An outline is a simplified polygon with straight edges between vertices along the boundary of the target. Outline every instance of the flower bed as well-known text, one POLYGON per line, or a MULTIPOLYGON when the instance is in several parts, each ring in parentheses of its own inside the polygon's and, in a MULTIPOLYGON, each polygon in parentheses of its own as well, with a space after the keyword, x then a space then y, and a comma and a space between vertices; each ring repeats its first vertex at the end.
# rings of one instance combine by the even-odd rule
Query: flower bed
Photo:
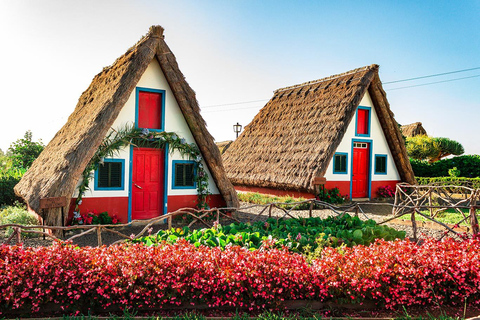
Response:
POLYGON ((371 245, 337 249, 325 248, 321 257, 308 264, 303 256, 283 250, 264 248, 252 251, 235 246, 227 247, 223 250, 201 246, 197 248, 185 241, 153 247, 137 244, 95 248, 81 248, 61 243, 50 247, 30 248, 0 245, 0 310, 4 315, 15 315, 17 311, 35 314, 54 304, 59 308, 59 313, 90 312, 135 308, 140 310, 203 305, 214 308, 227 307, 254 310, 283 308, 285 300, 313 300, 323 302, 352 303, 373 302, 377 307, 422 306, 472 305, 480 302, 480 267, 479 260, 480 240, 476 239, 459 242, 449 239, 440 243, 430 238, 420 247, 407 240, 391 242, 380 240, 371 245))
POLYGON ((336 247, 343 245, 352 246, 359 244, 368 245, 379 238, 387 240, 405 239, 405 232, 396 230, 387 226, 379 225, 373 220, 363 221, 357 217, 346 214, 340 217, 329 217, 324 219, 316 218, 284 219, 278 219, 270 218, 265 221, 258 221, 254 223, 234 223, 224 226, 219 225, 215 228, 191 230, 187 227, 167 230, 160 230, 157 234, 143 237, 132 242, 141 242, 147 245, 156 245, 163 242, 174 243, 179 239, 185 239, 196 246, 205 245, 211 247, 218 246, 224 248, 229 245, 237 245, 251 249, 258 249, 265 240, 272 239, 272 243, 276 248, 286 247, 293 252, 302 253, 318 247, 319 240, 325 245, 336 247))

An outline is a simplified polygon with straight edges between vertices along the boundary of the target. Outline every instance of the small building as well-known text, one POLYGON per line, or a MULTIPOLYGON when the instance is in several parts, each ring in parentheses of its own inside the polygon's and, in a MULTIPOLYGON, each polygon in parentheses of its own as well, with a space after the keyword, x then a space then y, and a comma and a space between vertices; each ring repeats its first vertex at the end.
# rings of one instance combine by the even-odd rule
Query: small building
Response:
POLYGON ((415 179, 398 125, 390 108, 378 74, 379 65, 371 65, 333 76, 276 90, 272 98, 259 112, 237 140, 235 140, 223 155, 225 169, 228 177, 238 191, 248 191, 279 195, 301 196, 311 198, 316 195, 320 184, 324 183, 327 189, 338 187, 342 195, 347 195, 351 198, 375 198, 379 187, 388 185, 393 187, 400 181, 414 183, 415 179))
MULTIPOLYGON (((132 143, 112 155, 104 158, 88 182, 88 187, 77 210, 84 212, 88 210, 106 211, 117 215, 122 222, 151 218, 186 207, 196 207, 198 195, 195 177, 199 165, 208 177, 208 193, 207 202, 210 207, 238 207, 238 201, 235 190, 225 174, 220 153, 207 129, 194 93, 179 69, 175 57, 165 42, 162 27, 154 25, 144 37, 111 65, 95 76, 89 87, 81 96, 75 109, 64 126, 58 132, 14 189, 24 199, 31 210, 40 214, 40 199, 50 197, 66 197, 71 200, 70 215, 73 210, 78 192, 77 187, 82 175, 107 134, 129 125, 150 132, 169 133, 182 143, 198 149, 200 154, 196 160, 186 157, 167 143, 163 149, 136 146, 132 143)), ((59 211, 51 209, 46 217, 46 225, 58 225, 62 223, 59 211)))
POLYGON ((427 133, 423 126, 421 122, 417 122, 410 124, 401 126, 400 129, 402 133, 405 137, 413 137, 419 135, 427 135, 427 133))

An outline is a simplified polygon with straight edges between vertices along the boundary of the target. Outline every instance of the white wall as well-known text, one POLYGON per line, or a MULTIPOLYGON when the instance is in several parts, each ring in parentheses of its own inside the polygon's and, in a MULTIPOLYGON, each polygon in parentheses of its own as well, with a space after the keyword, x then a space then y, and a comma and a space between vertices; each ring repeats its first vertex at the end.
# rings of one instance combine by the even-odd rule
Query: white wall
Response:
POLYGON ((355 122, 356 116, 354 116, 348 127, 344 137, 338 147, 336 151, 337 152, 347 153, 347 174, 333 174, 333 157, 328 166, 325 177, 328 181, 349 181, 351 175, 352 139, 367 140, 373 140, 369 148, 372 148, 370 166, 371 177, 372 181, 395 181, 400 179, 383 131, 374 108, 372 101, 368 92, 367 91, 359 106, 367 107, 371 107, 371 114, 370 137, 359 137, 355 136, 355 122), (374 161, 376 153, 377 154, 387 155, 387 174, 374 174, 374 161))
MULTIPOLYGON (((165 131, 170 132, 174 132, 180 137, 185 139, 187 143, 196 143, 183 115, 163 73, 158 62, 154 59, 138 82, 137 87, 165 90, 165 131)), ((85 193, 85 197, 127 197, 129 193, 129 181, 130 175, 129 171, 130 165, 130 147, 127 147, 118 154, 115 158, 125 159, 125 186, 124 190, 94 190, 94 184, 93 177, 90 181, 90 190, 85 193)), ((129 98, 113 125, 114 129, 123 127, 128 124, 133 126, 135 119, 135 105, 136 93, 134 89, 129 98)), ((172 189, 172 160, 188 160, 187 158, 183 159, 178 151, 168 154, 168 170, 167 175, 168 195, 197 195, 197 189, 172 189)), ((220 194, 211 175, 204 161, 202 161, 209 177, 209 192, 212 194, 220 194)))

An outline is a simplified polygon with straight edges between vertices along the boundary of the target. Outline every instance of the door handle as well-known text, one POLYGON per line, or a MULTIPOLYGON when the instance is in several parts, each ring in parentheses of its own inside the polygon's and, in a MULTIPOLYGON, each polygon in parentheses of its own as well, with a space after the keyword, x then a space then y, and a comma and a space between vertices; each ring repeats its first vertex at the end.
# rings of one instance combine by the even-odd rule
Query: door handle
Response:
POLYGON ((134 182, 134 186, 140 189, 144 189, 143 188, 135 183, 134 182))

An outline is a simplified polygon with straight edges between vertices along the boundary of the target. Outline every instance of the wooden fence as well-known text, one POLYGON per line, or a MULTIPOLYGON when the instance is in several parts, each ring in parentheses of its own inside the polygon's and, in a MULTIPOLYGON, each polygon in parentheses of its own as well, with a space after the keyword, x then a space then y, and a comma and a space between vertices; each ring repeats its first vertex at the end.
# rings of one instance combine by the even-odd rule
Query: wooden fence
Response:
POLYGON ((442 226, 450 232, 459 235, 454 229, 459 227, 460 224, 468 220, 472 234, 479 234, 479 228, 476 210, 480 208, 479 204, 480 198, 480 189, 475 189, 469 186, 449 185, 413 185, 402 183, 396 186, 395 200, 392 211, 393 217, 384 222, 392 220, 407 214, 411 214, 410 215, 415 241, 417 238, 417 225, 416 216, 417 214, 433 222, 442 226), (463 218, 454 224, 453 228, 435 219, 437 215, 448 209, 452 209, 461 214, 463 218), (463 211, 468 209, 468 215, 463 211))
POLYGON ((64 236, 64 240, 70 241, 83 236, 96 233, 98 246, 103 246, 102 232, 108 232, 118 235, 121 239, 112 244, 118 243, 127 239, 135 239, 145 235, 152 225, 163 222, 170 230, 175 217, 186 216, 191 217, 192 221, 188 226, 198 223, 208 228, 217 226, 224 219, 239 222, 238 216, 244 218, 247 214, 251 215, 250 222, 273 217, 277 219, 292 218, 307 217, 313 217, 319 209, 328 209, 331 214, 341 216, 349 212, 364 218, 370 218, 363 210, 366 206, 385 205, 392 206, 392 217, 382 221, 378 224, 390 222, 404 215, 410 214, 414 237, 417 241, 417 226, 416 215, 420 215, 444 228, 449 232, 459 235, 455 228, 435 219, 438 214, 447 209, 452 208, 461 213, 463 217, 456 225, 469 220, 472 233, 479 234, 478 221, 475 210, 480 208, 478 204, 480 195, 480 189, 473 189, 469 187, 455 186, 423 186, 403 184, 398 184, 396 191, 394 203, 362 202, 353 202, 344 206, 338 206, 314 199, 291 203, 273 203, 264 205, 256 204, 250 204, 237 208, 215 208, 207 210, 198 210, 190 208, 185 208, 148 220, 135 220, 125 224, 103 225, 76 225, 63 227, 59 226, 27 226, 15 224, 0 225, 0 229, 11 227, 14 232, 4 243, 10 243, 14 238, 18 244, 22 242, 22 233, 29 233, 41 235, 56 240, 62 240, 51 234, 53 230, 59 230, 65 232, 75 230, 81 230, 81 232, 68 238, 64 236), (126 235, 115 229, 132 226, 139 223, 145 226, 137 235, 126 235), (260 211, 248 214, 249 209, 261 207, 260 211), (468 216, 460 209, 469 209, 468 216), (421 211, 429 211, 428 215, 421 211))

